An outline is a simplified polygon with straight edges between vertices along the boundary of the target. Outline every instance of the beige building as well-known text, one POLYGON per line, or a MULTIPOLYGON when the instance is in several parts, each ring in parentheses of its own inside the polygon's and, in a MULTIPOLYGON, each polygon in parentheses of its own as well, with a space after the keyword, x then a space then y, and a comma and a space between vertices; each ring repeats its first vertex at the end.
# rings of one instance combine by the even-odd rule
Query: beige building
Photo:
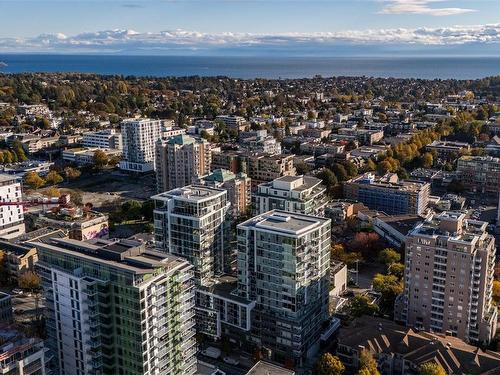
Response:
POLYGON ((489 156, 462 156, 457 163, 457 177, 464 187, 470 191, 483 193, 488 192, 500 192, 500 158, 496 158, 489 156))
POLYGON ((213 171, 210 175, 200 178, 200 184, 204 185, 227 190, 228 199, 231 204, 231 209, 234 217, 237 217, 246 214, 250 207, 251 203, 251 179, 246 174, 242 173, 235 174, 227 170, 222 169, 218 169, 213 171))
POLYGON ((170 138, 166 141, 158 142, 156 148, 156 167, 157 189, 159 193, 186 186, 196 181, 196 179, 209 173, 211 162, 211 148, 208 142, 204 140, 199 140, 187 135, 179 135, 170 138))
POLYGON ((404 290, 397 300, 395 310, 397 314, 395 318, 411 327, 445 334, 457 337, 473 344, 489 343, 495 334, 497 323, 497 310, 492 301, 492 294, 495 259, 495 239, 485 231, 488 223, 466 219, 465 215, 459 212, 448 211, 431 217, 414 228, 407 237, 406 244, 404 290))

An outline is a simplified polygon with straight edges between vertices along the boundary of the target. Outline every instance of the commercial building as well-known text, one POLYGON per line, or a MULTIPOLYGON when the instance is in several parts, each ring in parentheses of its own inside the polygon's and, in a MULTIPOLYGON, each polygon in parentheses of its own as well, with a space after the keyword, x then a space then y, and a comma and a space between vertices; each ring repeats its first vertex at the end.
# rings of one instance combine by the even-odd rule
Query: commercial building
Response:
POLYGON ((123 146, 123 159, 120 163, 120 168, 127 171, 144 173, 155 170, 155 149, 157 141, 161 139, 162 135, 162 120, 140 119, 129 119, 123 121, 121 125, 121 130, 123 146))
POLYGON ((397 175, 393 173, 389 173, 378 179, 373 173, 367 173, 363 175, 347 181, 344 185, 344 198, 358 200, 372 209, 385 212, 386 214, 393 215, 413 214, 422 215, 427 208, 429 196, 430 186, 428 183, 424 183, 405 180, 400 181, 397 175))
POLYGON ((245 118, 240 116, 222 115, 220 115, 216 117, 216 121, 220 121, 224 123, 229 129, 238 131, 245 131, 248 127, 249 125, 245 118))
POLYGON ((486 193, 495 193, 500 192, 500 158, 496 158, 489 156, 464 156, 459 158, 457 164, 457 178, 463 185, 467 189, 473 192, 486 193))
POLYGON ((228 199, 231 204, 231 210, 234 218, 245 214, 250 210, 251 200, 251 179, 246 174, 242 173, 235 174, 227 170, 221 169, 217 169, 210 174, 201 178, 199 183, 206 186, 221 188, 227 190, 228 199))
POLYGON ((123 148, 122 139, 122 135, 114 129, 107 129, 94 132, 87 132, 83 134, 82 143, 83 147, 94 148, 113 149, 117 149, 121 150, 123 148))
POLYGON ((280 362, 291 361, 299 365, 316 350, 323 322, 328 319, 328 297, 330 281, 330 220, 322 218, 282 211, 270 211, 239 224, 237 228, 238 258, 238 295, 248 300, 257 301, 252 316, 252 341, 271 358, 280 362))
POLYGON ((46 348, 44 348, 43 339, 27 337, 20 332, 4 324, 0 326, 0 374, 11 375, 11 374, 30 375, 45 375, 49 373, 46 367, 46 348))
POLYGON ((323 213, 324 208, 327 203, 326 190, 319 178, 308 176, 284 176, 267 183, 260 184, 253 196, 255 214, 261 214, 274 209, 296 213, 300 213, 308 215, 319 215, 323 213))
POLYGON ((158 250, 182 257, 194 265, 194 278, 197 286, 203 286, 212 284, 215 277, 229 271, 231 262, 230 245, 230 204, 228 200, 226 190, 205 186, 194 186, 190 185, 153 196, 152 199, 155 203, 154 216, 155 240, 158 250))
POLYGON ((500 353, 485 350, 469 345, 457 338, 438 334, 419 331, 399 325, 387 319, 365 316, 355 320, 347 327, 341 329, 338 335, 337 355, 346 366, 349 371, 357 371, 360 361, 360 355, 363 350, 371 352, 377 361, 380 374, 397 375, 417 375, 419 367, 428 362, 440 365, 444 370, 446 374, 454 374, 487 375, 500 373, 500 353))
POLYGON ((0 238, 11 239, 25 233, 25 226, 24 221, 23 206, 19 204, 22 200, 22 192, 20 179, 14 176, 4 174, 0 174, 0 238))
POLYGON ((196 345, 194 325, 194 295, 192 266, 184 260, 149 249, 140 240, 100 240, 85 242, 68 239, 54 239, 49 243, 34 242, 39 254, 38 266, 46 299, 46 319, 49 346, 55 355, 60 375, 95 374, 166 374, 177 375, 194 374, 196 370, 196 345))
POLYGON ((495 334, 497 323, 497 310, 492 301, 492 294, 495 259, 495 239, 485 231, 488 223, 466 219, 464 213, 449 211, 431 217, 411 231, 406 240, 404 290, 397 300, 395 310, 398 314, 397 319, 411 327, 451 335, 473 344, 489 343, 495 334))
POLYGON ((109 234, 109 230, 108 217, 101 213, 94 211, 90 211, 84 208, 72 207, 67 208, 60 208, 57 210, 33 214, 34 224, 38 228, 46 227, 57 228, 66 231, 71 239, 80 240, 88 240, 96 238, 107 238, 109 234))
POLYGON ((443 141, 435 140, 430 144, 426 146, 426 150, 436 152, 437 156, 442 159, 446 160, 450 160, 455 158, 459 156, 462 150, 470 150, 471 146, 467 143, 461 142, 443 141))
POLYGON ((38 259, 36 249, 28 244, 15 244, 4 240, 0 240, 0 250, 4 255, 4 268, 3 272, 6 272, 9 282, 13 283, 17 283, 17 281, 22 274, 28 271, 33 271, 35 263, 38 259))
POLYGON ((94 156, 97 151, 103 152, 108 158, 120 157, 122 155, 122 151, 117 149, 107 149, 99 148, 93 147, 95 148, 78 148, 66 149, 62 151, 62 156, 63 160, 76 164, 80 166, 93 165, 94 163, 94 156))
POLYGON ((156 148, 156 167, 157 189, 159 193, 189 185, 195 181, 196 179, 209 173, 211 164, 211 146, 207 141, 196 139, 190 136, 184 135, 179 135, 170 138, 166 141, 158 142, 156 148))

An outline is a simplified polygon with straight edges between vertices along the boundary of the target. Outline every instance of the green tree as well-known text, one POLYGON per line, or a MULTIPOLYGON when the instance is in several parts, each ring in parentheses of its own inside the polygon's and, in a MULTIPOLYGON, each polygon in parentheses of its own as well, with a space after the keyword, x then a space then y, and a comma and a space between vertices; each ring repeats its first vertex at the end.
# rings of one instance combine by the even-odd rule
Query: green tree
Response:
POLYGON ((379 312, 379 307, 375 304, 371 303, 370 298, 365 295, 359 295, 350 299, 348 306, 350 312, 353 317, 360 317, 364 315, 373 315, 379 312))
POLYGON ((51 185, 55 185, 60 183, 64 181, 63 177, 58 173, 54 170, 51 170, 47 175, 45 178, 46 183, 47 183, 51 185))
POLYGON ((440 365, 434 362, 429 362, 425 363, 420 366, 418 371, 419 375, 447 375, 447 374, 443 367, 440 365))
POLYGON ((389 274, 394 276, 398 278, 400 280, 402 279, 404 275, 405 265, 401 263, 394 263, 390 265, 388 269, 389 274))
POLYGON ((494 280, 493 283, 493 301, 497 306, 500 305, 500 281, 496 280, 494 280))
POLYGON ((401 259, 401 255, 395 250, 391 248, 385 248, 378 254, 378 258, 380 262, 388 266, 388 268, 391 264, 399 262, 401 259))
POLYGON ((46 183, 45 182, 37 173, 33 171, 28 171, 30 172, 27 172, 24 178, 24 181, 26 185, 32 189, 37 189, 44 185, 46 183))
POLYGON ((323 182, 323 183, 327 188, 330 193, 332 190, 338 182, 336 175, 330 170, 328 168, 324 168, 320 173, 318 173, 316 177, 320 178, 323 182))
POLYGON ((390 275, 376 274, 373 279, 372 285, 373 289, 381 294, 381 308, 392 311, 396 297, 403 292, 403 286, 401 281, 394 275, 390 275))
POLYGON ((109 159, 107 155, 104 151, 100 150, 96 150, 94 153, 93 158, 93 164, 96 169, 101 170, 109 163, 109 159))
POLYGON ((345 371, 345 367, 338 357, 333 355, 329 353, 324 353, 317 361, 315 365, 314 371, 314 375, 342 375, 345 371))
POLYGON ((433 156, 430 152, 426 152, 422 157, 422 166, 425 168, 430 168, 433 166, 434 160, 433 156))
POLYGON ((346 264, 350 268, 354 266, 356 262, 359 262, 363 260, 361 253, 357 252, 347 252, 345 248, 342 244, 336 244, 331 246, 331 258, 338 260, 346 264))
POLYGON ((138 220, 142 218, 142 209, 143 205, 138 201, 134 200, 130 200, 128 201, 123 203, 121 207, 122 217, 123 217, 127 220, 138 220))
POLYGON ((338 180, 338 181, 342 182, 348 180, 349 178, 349 176, 347 172, 345 167, 343 165, 336 163, 334 163, 332 167, 332 169, 336 176, 338 180))

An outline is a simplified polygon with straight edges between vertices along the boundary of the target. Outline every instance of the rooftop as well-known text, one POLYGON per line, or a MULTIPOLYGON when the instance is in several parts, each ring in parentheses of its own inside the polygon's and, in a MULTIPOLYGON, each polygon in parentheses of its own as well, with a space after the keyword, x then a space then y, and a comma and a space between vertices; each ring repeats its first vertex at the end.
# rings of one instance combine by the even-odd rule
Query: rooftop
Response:
POLYGON ((225 194, 227 190, 217 188, 198 185, 189 185, 184 187, 171 190, 167 192, 162 193, 152 196, 151 199, 156 200, 162 200, 175 199, 191 201, 199 202, 204 200, 225 194))
POLYGON ((252 367, 246 375, 294 375, 295 372, 287 369, 278 365, 265 361, 261 360, 252 367))
POLYGON ((299 236, 317 228, 330 221, 330 219, 293 213, 277 210, 273 210, 257 216, 238 225, 238 227, 245 228, 255 228, 259 230, 266 230, 276 232, 281 232, 286 235, 299 236))

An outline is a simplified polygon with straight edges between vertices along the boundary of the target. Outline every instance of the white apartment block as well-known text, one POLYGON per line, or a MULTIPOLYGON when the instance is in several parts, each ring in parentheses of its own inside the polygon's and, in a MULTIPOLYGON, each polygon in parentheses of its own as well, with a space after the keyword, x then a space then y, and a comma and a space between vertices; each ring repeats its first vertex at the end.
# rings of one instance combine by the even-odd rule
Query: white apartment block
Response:
POLYGON ((19 178, 14 176, 4 174, 0 174, 0 201, 3 205, 0 205, 0 238, 11 239, 25 233, 24 217, 22 204, 15 204, 22 201, 22 190, 19 178))
POLYGON ((127 171, 143 173, 155 170, 155 151, 156 143, 162 138, 162 121, 149 119, 130 119, 122 121, 121 130, 123 146, 123 159, 120 163, 120 168, 127 171))
POLYGON ((84 147, 94 148, 113 149, 117 149, 121 150, 123 148, 122 139, 122 135, 114 129, 108 129, 95 132, 88 132, 83 134, 82 143, 84 147))
POLYGON ((324 208, 328 201, 326 195, 326 188, 322 185, 322 181, 316 177, 306 176, 282 176, 270 182, 260 184, 257 191, 253 196, 256 214, 261 214, 274 209, 310 215, 322 215, 324 208))
POLYGON ((396 301, 396 319, 418 329, 454 336, 473 344, 488 344, 495 335, 497 324, 497 310, 492 301, 492 295, 495 261, 495 239, 485 231, 488 223, 467 219, 464 213, 449 211, 431 217, 411 231, 407 237, 406 242, 404 289, 396 301))

